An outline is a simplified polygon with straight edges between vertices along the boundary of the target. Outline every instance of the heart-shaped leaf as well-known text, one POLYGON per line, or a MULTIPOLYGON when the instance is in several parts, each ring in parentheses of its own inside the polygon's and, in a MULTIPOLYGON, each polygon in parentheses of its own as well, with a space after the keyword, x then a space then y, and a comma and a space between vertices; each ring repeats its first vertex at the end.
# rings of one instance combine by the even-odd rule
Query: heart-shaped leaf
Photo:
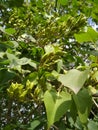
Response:
POLYGON ((48 128, 55 122, 59 120, 63 115, 63 113, 64 115, 69 108, 70 108, 71 102, 71 96, 70 94, 66 92, 62 92, 58 94, 56 91, 52 90, 48 91, 47 90, 45 94, 44 95, 44 101, 46 109, 48 124, 48 128))
POLYGON ((79 91, 82 87, 88 77, 88 75, 89 71, 87 70, 81 72, 81 71, 74 69, 70 70, 67 74, 61 74, 58 78, 59 81, 65 86, 71 89, 71 91, 72 89, 74 93, 78 93, 79 91))

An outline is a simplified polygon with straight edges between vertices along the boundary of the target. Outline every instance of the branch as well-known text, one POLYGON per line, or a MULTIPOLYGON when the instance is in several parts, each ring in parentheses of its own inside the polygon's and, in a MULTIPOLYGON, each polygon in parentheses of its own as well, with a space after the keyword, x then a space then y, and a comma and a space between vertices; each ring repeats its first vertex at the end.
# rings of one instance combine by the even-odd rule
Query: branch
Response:
POLYGON ((92 99, 96 107, 98 108, 98 106, 97 102, 93 99, 92 99))
POLYGON ((8 107, 7 118, 7 123, 9 123, 11 119, 11 113, 12 103, 12 99, 9 99, 8 103, 8 107))

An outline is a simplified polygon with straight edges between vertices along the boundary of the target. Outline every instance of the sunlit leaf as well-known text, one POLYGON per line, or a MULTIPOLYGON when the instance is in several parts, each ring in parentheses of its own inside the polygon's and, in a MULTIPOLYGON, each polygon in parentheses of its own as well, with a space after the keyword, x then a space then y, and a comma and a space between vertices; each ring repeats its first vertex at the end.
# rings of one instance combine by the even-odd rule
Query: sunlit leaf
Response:
POLYGON ((88 70, 84 71, 80 71, 75 69, 70 70, 67 74, 60 74, 59 78, 58 79, 63 85, 71 89, 74 93, 78 93, 79 91, 83 86, 85 82, 88 77, 89 70, 88 72, 88 70))
POLYGON ((44 101, 46 109, 47 114, 48 126, 49 127, 55 122, 59 120, 63 115, 63 113, 64 115, 69 108, 70 108, 71 102, 70 103, 71 99, 71 95, 69 93, 65 92, 57 93, 56 91, 52 90, 48 91, 47 90, 44 96, 44 101))
POLYGON ((62 5, 66 5, 68 2, 68 0, 58 0, 58 2, 62 5))
POLYGON ((93 120, 89 120, 88 126, 88 130, 98 130, 98 122, 94 122, 93 120))
POLYGON ((4 52, 0 52, 0 58, 4 58, 2 57, 6 54, 4 52))
POLYGON ((5 32, 10 35, 15 33, 16 32, 14 28, 8 28, 4 30, 6 31, 5 32))
POLYGON ((98 71, 96 71, 92 77, 94 79, 98 82, 98 71))
POLYGON ((98 40, 98 34, 93 28, 89 27, 88 26, 87 32, 76 34, 74 35, 76 39, 79 43, 87 42, 92 41, 90 42, 94 42, 98 40))
POLYGON ((0 26, 0 30, 4 33, 10 35, 14 34, 16 31, 14 28, 8 28, 6 29, 0 26))
POLYGON ((20 59, 13 54, 11 54, 7 52, 8 53, 6 53, 9 60, 10 60, 10 64, 11 68, 15 68, 13 67, 17 68, 21 68, 22 65, 24 65, 28 64, 33 67, 36 68, 37 66, 35 65, 37 64, 32 61, 30 60, 32 59, 29 59, 25 57, 24 57, 20 59))
POLYGON ((25 42, 31 42, 36 43, 36 39, 32 36, 27 34, 28 33, 26 33, 22 34, 22 35, 18 37, 18 41, 25 42))

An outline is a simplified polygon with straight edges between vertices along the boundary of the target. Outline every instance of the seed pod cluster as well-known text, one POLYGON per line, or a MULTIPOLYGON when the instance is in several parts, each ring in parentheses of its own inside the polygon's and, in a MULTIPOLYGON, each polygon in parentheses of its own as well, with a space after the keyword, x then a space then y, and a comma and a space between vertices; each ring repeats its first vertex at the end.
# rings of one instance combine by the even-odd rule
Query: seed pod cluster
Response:
POLYGON ((34 83, 29 81, 28 79, 25 86, 21 84, 16 83, 12 83, 8 89, 7 90, 9 97, 20 102, 25 102, 31 99, 32 100, 31 98, 34 98, 34 100, 36 96, 36 99, 41 91, 42 90, 38 87, 37 86, 36 88, 34 83))
POLYGON ((20 31, 21 30, 25 30, 26 26, 27 28, 28 26, 27 31, 32 33, 34 30, 32 28, 34 27, 34 23, 33 20, 34 22, 34 17, 33 12, 29 10, 25 10, 25 7, 23 10, 17 9, 13 9, 12 13, 9 19, 9 23, 13 26, 10 27, 14 27, 17 31, 18 34, 20 31), (24 11, 22 13, 19 11, 24 11), (24 15, 21 15, 22 14, 24 15))

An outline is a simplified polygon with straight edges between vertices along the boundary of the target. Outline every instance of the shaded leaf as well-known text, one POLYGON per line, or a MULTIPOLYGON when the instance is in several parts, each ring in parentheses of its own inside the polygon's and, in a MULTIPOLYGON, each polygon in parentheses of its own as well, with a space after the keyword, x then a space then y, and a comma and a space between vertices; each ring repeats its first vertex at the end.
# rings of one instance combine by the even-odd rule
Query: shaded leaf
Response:
POLYGON ((31 122, 31 127, 27 129, 30 130, 35 130, 35 129, 40 123, 40 121, 39 120, 35 120, 31 122))
POLYGON ((71 103, 72 101, 71 105, 70 112, 72 118, 74 122, 76 122, 77 114, 77 110, 76 105, 72 96, 72 100, 71 103))
POLYGON ((27 80, 31 81, 30 82, 34 81, 33 82, 38 80, 38 73, 36 72, 32 72, 34 73, 30 73, 27 77, 25 77, 23 82, 26 83, 27 80))
POLYGON ((75 102, 78 113, 80 120, 83 124, 87 123, 87 120, 91 109, 92 103, 92 99, 90 95, 89 94, 88 90, 84 89, 83 90, 78 93, 78 94, 73 96, 74 102, 75 102))
POLYGON ((18 1, 14 0, 8 0, 9 7, 21 7, 24 1, 25 0, 16 0, 18 1))
POLYGON ((42 0, 38 0, 36 3, 37 7, 42 8, 44 7, 43 2, 42 0))
POLYGON ((11 72, 6 69, 1 69, 0 72, 0 84, 3 84, 7 83, 7 82, 15 77, 15 73, 11 72))

